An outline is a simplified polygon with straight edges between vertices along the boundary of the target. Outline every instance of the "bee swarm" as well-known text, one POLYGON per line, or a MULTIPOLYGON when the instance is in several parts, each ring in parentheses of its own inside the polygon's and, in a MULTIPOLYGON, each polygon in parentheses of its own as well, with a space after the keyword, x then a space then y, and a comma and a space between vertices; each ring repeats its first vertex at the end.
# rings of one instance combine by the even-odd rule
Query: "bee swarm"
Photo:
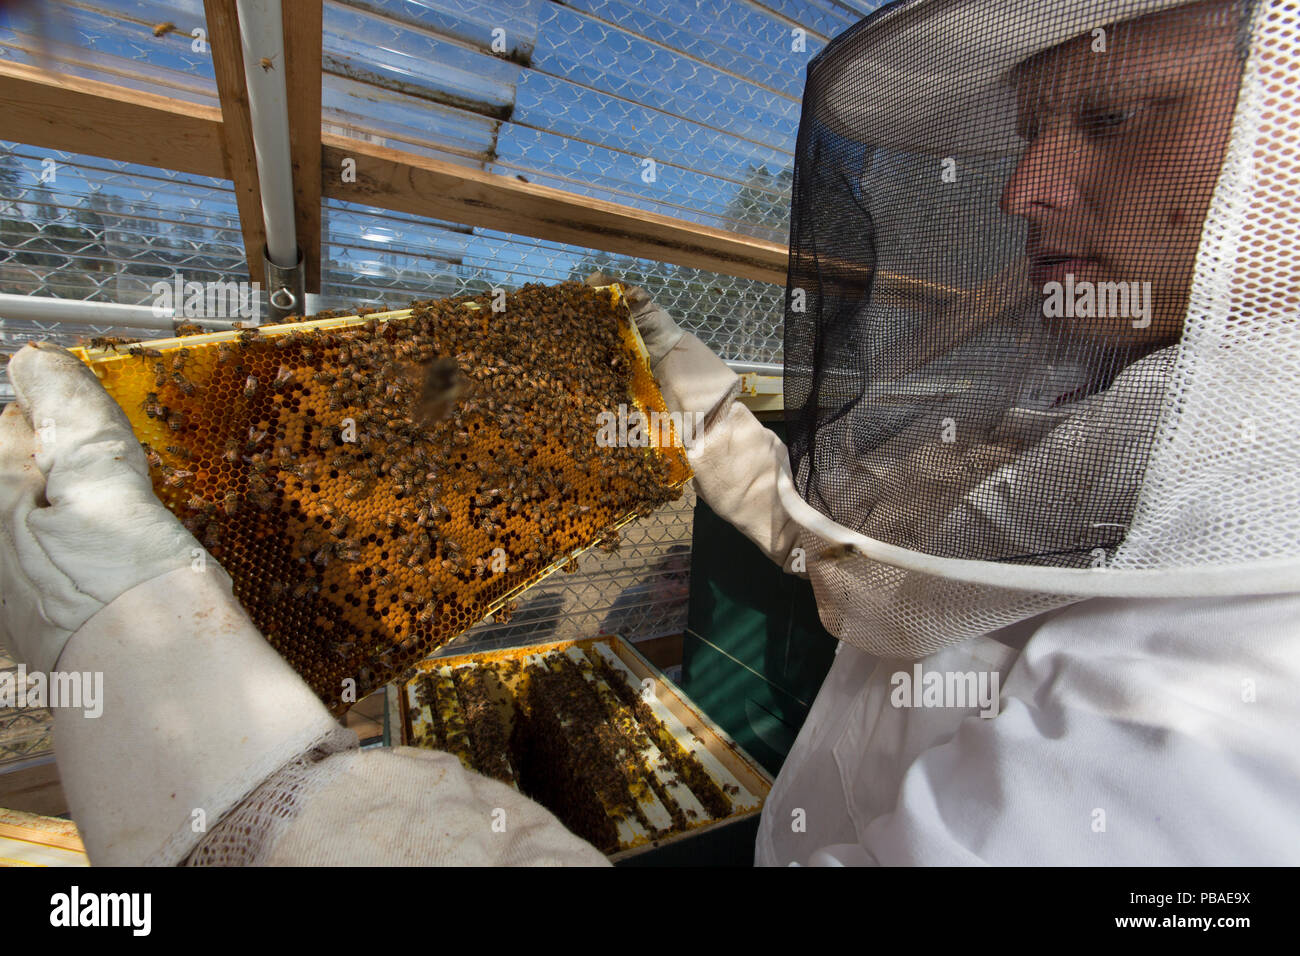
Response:
POLYGON ((106 388, 127 411, 146 451, 156 492, 233 578, 235 594, 265 636, 337 713, 345 679, 355 679, 356 698, 393 679, 578 550, 617 538, 618 524, 677 497, 689 472, 677 448, 599 447, 595 441, 598 413, 641 402, 661 411, 657 389, 631 344, 625 306, 611 303, 610 292, 567 282, 557 287, 527 286, 507 298, 505 313, 493 313, 488 295, 413 304, 410 318, 263 334, 248 328, 232 338, 161 349, 137 345, 95 365, 106 388), (419 412, 425 368, 453 358, 461 375, 445 417, 434 422, 419 412))

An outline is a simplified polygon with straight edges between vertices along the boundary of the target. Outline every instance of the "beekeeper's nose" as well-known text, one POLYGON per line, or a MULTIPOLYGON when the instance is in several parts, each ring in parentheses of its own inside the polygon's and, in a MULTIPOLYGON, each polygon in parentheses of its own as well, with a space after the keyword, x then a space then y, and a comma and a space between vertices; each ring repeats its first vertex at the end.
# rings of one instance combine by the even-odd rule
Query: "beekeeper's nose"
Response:
POLYGON ((1082 199, 1083 191, 1081 186, 1087 171, 1087 148, 1062 125, 1040 132, 1033 138, 1001 196, 1000 207, 1007 214, 1033 220, 1040 219, 1051 212, 1064 212, 1076 208, 1082 199))

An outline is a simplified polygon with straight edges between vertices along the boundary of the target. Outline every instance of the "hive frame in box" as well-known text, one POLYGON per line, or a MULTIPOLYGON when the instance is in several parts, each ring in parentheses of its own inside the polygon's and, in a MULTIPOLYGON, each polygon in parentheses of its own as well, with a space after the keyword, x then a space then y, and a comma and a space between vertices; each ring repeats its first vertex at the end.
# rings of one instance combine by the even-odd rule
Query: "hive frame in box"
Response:
POLYGON ((631 845, 607 856, 614 863, 751 819, 759 814, 772 785, 772 778, 737 742, 692 704, 684 693, 630 644, 617 635, 601 635, 589 638, 553 642, 429 659, 418 663, 407 678, 390 686, 390 712, 398 715, 394 744, 412 743, 412 701, 414 682, 422 675, 449 672, 459 668, 508 661, 535 663, 550 653, 593 650, 616 669, 622 668, 630 686, 637 690, 656 716, 668 715, 660 720, 684 750, 700 759, 714 783, 721 783, 713 768, 718 766, 727 779, 739 784, 741 791, 733 798, 749 805, 723 818, 691 824, 687 829, 655 840, 634 822, 629 830, 631 845))
MULTIPOLYGON (((637 361, 632 363, 629 398, 634 409, 642 415, 667 411, 650 369, 648 352, 625 307, 621 312, 616 308, 624 302, 623 287, 617 283, 590 289, 608 294, 619 321, 619 329, 624 348, 635 354, 637 361)), ((257 327, 258 339, 272 339, 278 336, 315 330, 334 331, 376 322, 399 322, 412 316, 415 310, 409 308, 257 327)), ((486 604, 483 614, 443 641, 442 647, 450 640, 499 611, 526 591, 597 544, 601 537, 597 537, 586 544, 573 548, 486 604)), ((143 341, 140 345, 167 355, 181 349, 195 350, 238 341, 247 330, 234 329, 187 336, 143 341)), ((679 490, 692 476, 672 419, 667 418, 668 444, 653 443, 670 465, 670 475, 665 487, 679 490)), ((139 361, 129 353, 129 345, 99 347, 80 346, 69 350, 103 379, 112 363, 139 361)), ((162 430, 162 426, 152 422, 138 409, 123 407, 138 439, 162 430)), ((621 528, 639 516, 634 510, 605 526, 605 532, 621 528)), ((459 305, 476 310, 482 308, 477 302, 461 301, 459 305)), ((439 647, 433 647, 429 653, 437 653, 439 647)), ((402 676, 399 670, 391 679, 402 676)))

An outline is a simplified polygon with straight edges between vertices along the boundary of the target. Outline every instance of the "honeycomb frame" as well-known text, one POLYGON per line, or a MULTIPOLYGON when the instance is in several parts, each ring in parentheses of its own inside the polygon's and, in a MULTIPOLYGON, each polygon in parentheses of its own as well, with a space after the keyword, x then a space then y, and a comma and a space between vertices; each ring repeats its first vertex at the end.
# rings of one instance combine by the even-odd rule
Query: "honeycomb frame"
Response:
POLYGON ((673 422, 665 417, 667 441, 644 447, 596 448, 594 412, 625 403, 630 411, 667 413, 619 284, 593 288, 570 282, 554 286, 528 285, 506 297, 504 319, 495 319, 490 294, 414 303, 407 309, 338 316, 71 351, 88 364, 123 410, 146 451, 155 492, 231 576, 236 596, 267 639, 337 715, 489 615, 505 621, 518 596, 595 545, 612 551, 622 526, 678 496, 691 474, 673 422), (445 420, 430 424, 416 420, 417 369, 431 358, 455 356, 464 389, 445 420))

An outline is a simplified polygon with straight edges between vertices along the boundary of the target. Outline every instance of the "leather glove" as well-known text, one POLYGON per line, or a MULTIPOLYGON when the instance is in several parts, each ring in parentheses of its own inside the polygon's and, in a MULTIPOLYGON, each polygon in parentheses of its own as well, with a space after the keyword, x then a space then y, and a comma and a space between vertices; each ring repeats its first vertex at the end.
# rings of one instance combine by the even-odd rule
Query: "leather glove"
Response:
POLYGON ((13 356, 8 370, 17 398, 0 417, 0 634, 32 669, 53 670, 67 641, 92 615, 134 586, 188 565, 203 552, 198 542, 154 496, 144 455, 125 415, 99 383, 92 371, 63 347, 32 343, 13 356))

